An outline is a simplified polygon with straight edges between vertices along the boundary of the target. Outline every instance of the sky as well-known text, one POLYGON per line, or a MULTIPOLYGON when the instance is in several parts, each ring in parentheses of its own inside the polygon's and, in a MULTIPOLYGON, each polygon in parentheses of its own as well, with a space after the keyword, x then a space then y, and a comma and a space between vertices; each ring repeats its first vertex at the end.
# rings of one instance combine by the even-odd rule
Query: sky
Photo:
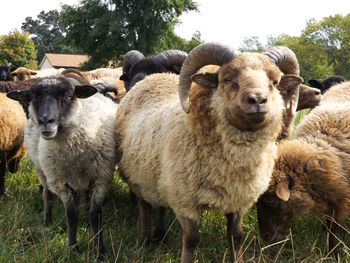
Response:
MULTIPOLYGON (((181 37, 189 40, 197 30, 201 32, 202 39, 207 42, 212 41, 219 42, 237 48, 241 45, 244 39, 254 36, 258 36, 261 43, 265 44, 268 36, 275 37, 282 34, 287 34, 291 36, 300 36, 302 31, 306 26, 308 20, 313 18, 319 21, 325 17, 337 14, 346 15, 350 13, 350 0, 334 0, 330 1, 318 0, 295 0, 291 1, 279 0, 195 0, 199 5, 199 13, 192 11, 183 15, 179 18, 182 23, 175 28, 175 32, 181 37)), ((80 0, 17 0, 14 2, 5 1, 9 4, 2 5, 2 13, 0 17, 0 35, 7 34, 15 29, 19 30, 26 17, 31 16, 34 20, 42 10, 47 11, 55 9, 59 9, 62 3, 71 5, 78 4, 80 0)))

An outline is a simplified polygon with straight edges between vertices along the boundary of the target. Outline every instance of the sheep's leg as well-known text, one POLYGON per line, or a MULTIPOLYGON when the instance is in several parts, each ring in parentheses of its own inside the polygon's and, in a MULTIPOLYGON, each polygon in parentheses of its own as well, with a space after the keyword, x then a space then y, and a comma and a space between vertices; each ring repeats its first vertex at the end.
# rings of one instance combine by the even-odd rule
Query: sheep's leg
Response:
POLYGON ((5 191, 5 179, 7 175, 7 171, 6 162, 1 160, 0 161, 0 196, 4 195, 5 191))
POLYGON ((74 202, 74 197, 72 191, 66 186, 65 186, 61 189, 56 189, 56 191, 55 191, 63 203, 65 210, 67 220, 68 228, 68 246, 72 246, 76 244, 76 237, 78 218, 78 212, 76 206, 74 202))
POLYGON ((156 242, 160 242, 164 239, 165 233, 165 223, 166 211, 167 211, 165 207, 159 207, 158 210, 158 218, 156 227, 154 231, 154 239, 156 242))
POLYGON ((181 263, 188 263, 192 262, 193 258, 194 251, 199 242, 200 237, 199 228, 199 224, 194 220, 181 216, 177 216, 182 228, 183 234, 182 242, 183 242, 182 250, 181 263))
POLYGON ((140 197, 138 201, 139 207, 139 211, 141 222, 141 234, 140 245, 144 244, 145 242, 148 243, 150 242, 151 238, 151 223, 152 207, 150 204, 141 198, 140 197))
POLYGON ((51 224, 52 220, 52 212, 51 214, 52 208, 51 204, 52 198, 52 193, 50 190, 49 191, 47 186, 43 187, 42 193, 44 205, 44 226, 48 226, 51 224))
POLYGON ((98 255, 98 259, 103 259, 104 257, 105 250, 103 241, 102 222, 102 204, 106 194, 108 190, 105 184, 98 184, 93 191, 91 197, 90 212, 89 210, 90 223, 92 228, 95 235, 95 246, 97 250, 98 255))
POLYGON ((242 260, 241 255, 241 249, 242 227, 242 216, 240 213, 236 212, 237 213, 232 213, 226 214, 227 222, 227 235, 231 257, 231 261, 234 262, 239 262, 242 260))

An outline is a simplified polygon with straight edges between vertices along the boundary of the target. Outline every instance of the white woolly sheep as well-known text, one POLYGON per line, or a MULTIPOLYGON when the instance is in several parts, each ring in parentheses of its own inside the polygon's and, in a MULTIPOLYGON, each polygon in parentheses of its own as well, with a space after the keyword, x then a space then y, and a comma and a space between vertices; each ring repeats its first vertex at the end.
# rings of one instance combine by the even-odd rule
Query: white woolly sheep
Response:
POLYGON ((6 93, 0 93, 0 196, 5 193, 5 179, 8 171, 15 173, 18 169, 20 160, 26 153, 23 140, 24 136, 24 129, 26 125, 26 117, 24 112, 21 106, 18 102, 12 100, 6 97, 6 93))
POLYGON ((40 182, 44 189, 43 193, 45 212, 45 223, 49 223, 50 215, 50 209, 47 198, 48 189, 58 196, 64 204, 68 223, 68 244, 72 247, 76 242, 77 218, 77 209, 74 203, 73 191, 85 192, 90 190, 90 210, 89 215, 92 228, 96 236, 95 243, 99 257, 103 257, 104 249, 101 226, 101 206, 105 196, 112 182, 116 161, 115 128, 115 117, 117 106, 113 101, 98 93, 98 88, 87 85, 73 85, 74 81, 61 77, 52 77, 39 80, 27 90, 9 92, 8 96, 13 99, 21 101, 30 101, 29 111, 30 115, 24 137, 28 152, 36 168, 40 182))
POLYGON ((333 234, 337 225, 331 219, 339 220, 350 216, 350 123, 350 81, 332 87, 325 93, 320 105, 313 109, 296 128, 295 139, 281 142, 278 146, 278 155, 269 188, 259 199, 257 204, 259 224, 261 235, 267 242, 272 243, 279 241, 292 218, 311 214, 321 216, 325 216, 330 234, 329 239, 329 252, 335 247, 337 242, 333 234))
POLYGON ((240 257, 240 241, 242 233, 242 215, 268 187, 274 163, 276 148, 275 141, 281 129, 281 118, 283 107, 282 99, 278 89, 293 88, 301 83, 302 79, 294 74, 299 71, 296 57, 292 51, 284 47, 276 47, 267 52, 275 63, 264 54, 244 53, 239 56, 231 49, 215 43, 205 43, 192 50, 183 64, 180 76, 171 73, 151 74, 137 84, 121 101, 117 114, 117 124, 118 166, 121 176, 139 198, 139 203, 141 222, 141 242, 151 240, 150 219, 152 205, 159 209, 159 219, 155 231, 155 238, 161 240, 165 232, 164 225, 165 208, 169 206, 173 209, 181 225, 183 232, 182 263, 191 262, 194 250, 199 241, 199 221, 201 209, 211 209, 227 214, 227 228, 230 251, 233 255, 233 244, 238 257, 240 257), (192 75, 201 67, 209 64, 216 64, 221 66, 218 72, 192 75), (200 85, 191 85, 191 79, 200 85), (281 70, 286 74, 281 77, 281 70))

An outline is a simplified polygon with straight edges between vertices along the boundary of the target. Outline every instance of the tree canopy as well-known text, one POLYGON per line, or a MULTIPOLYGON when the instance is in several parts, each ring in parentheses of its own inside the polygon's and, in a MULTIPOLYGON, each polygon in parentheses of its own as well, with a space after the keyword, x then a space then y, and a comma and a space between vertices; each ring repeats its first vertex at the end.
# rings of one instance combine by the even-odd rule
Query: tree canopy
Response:
POLYGON ((100 64, 106 65, 111 61, 118 61, 121 55, 132 49, 136 49, 147 55, 155 52, 169 46, 170 41, 179 45, 187 43, 174 35, 174 27, 178 21, 178 17, 183 13, 192 10, 197 10, 197 4, 191 0, 160 0, 156 1, 136 0, 82 0, 78 6, 62 5, 61 21, 65 27, 67 33, 66 37, 73 45, 79 47, 85 53, 90 55, 90 62, 91 66, 100 64))
POLYGON ((7 35, 0 35, 0 64, 6 64, 11 63, 12 67, 16 68, 19 67, 24 66, 31 69, 37 69, 36 51, 34 43, 29 37, 29 34, 25 32, 21 32, 17 30, 15 30, 7 35))
POLYGON ((78 48, 73 48, 71 45, 67 44, 67 40, 65 36, 65 29, 61 23, 60 14, 58 10, 52 10, 47 12, 41 11, 37 17, 37 19, 33 19, 32 17, 26 17, 25 21, 22 25, 21 29, 24 31, 29 32, 37 50, 37 61, 41 61, 45 53, 74 54, 80 53, 78 48))
POLYGON ((341 75, 350 80, 350 14, 345 16, 338 15, 326 17, 319 22, 314 19, 310 19, 307 23, 306 27, 300 36, 290 36, 286 34, 282 34, 276 37, 269 37, 267 45, 264 47, 259 41, 258 37, 254 36, 249 38, 246 38, 240 48, 241 51, 253 51, 260 52, 272 46, 279 45, 284 45, 292 49, 295 53, 298 59, 300 66, 301 75, 306 82, 311 78, 321 80, 330 75, 341 75))

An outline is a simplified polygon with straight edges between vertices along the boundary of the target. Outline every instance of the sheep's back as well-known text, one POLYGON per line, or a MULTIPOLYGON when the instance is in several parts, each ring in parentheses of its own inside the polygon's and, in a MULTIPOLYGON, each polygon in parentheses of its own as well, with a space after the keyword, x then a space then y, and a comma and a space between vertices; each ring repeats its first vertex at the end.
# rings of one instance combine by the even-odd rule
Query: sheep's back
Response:
POLYGON ((16 101, 12 100, 7 97, 5 93, 0 93, 0 148, 3 152, 13 148, 15 146, 20 144, 23 140, 24 130, 26 123, 26 117, 24 112, 20 104, 16 101))

